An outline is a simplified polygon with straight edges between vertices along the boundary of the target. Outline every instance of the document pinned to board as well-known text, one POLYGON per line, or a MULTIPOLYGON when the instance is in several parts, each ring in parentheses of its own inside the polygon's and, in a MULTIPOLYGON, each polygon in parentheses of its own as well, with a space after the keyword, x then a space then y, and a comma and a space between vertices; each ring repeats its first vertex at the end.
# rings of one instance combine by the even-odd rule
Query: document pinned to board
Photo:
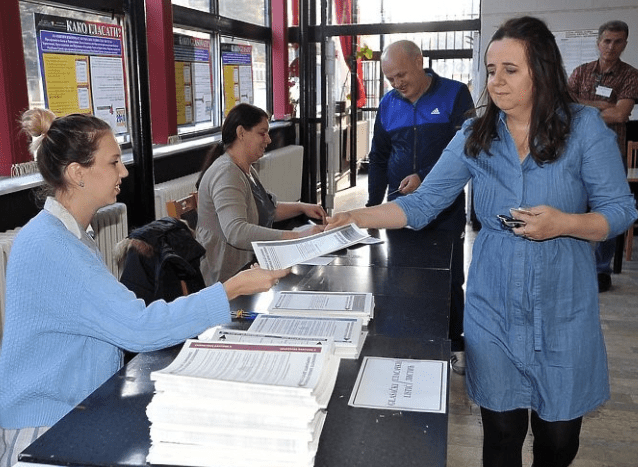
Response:
POLYGON ((359 371, 349 402, 349 406, 365 408, 442 413, 446 411, 448 363, 446 361, 405 359, 365 356, 359 371))
POLYGON ((293 266, 307 260, 331 253, 358 243, 370 236, 367 232, 359 228, 354 224, 350 224, 310 236, 292 240, 264 241, 252 242, 252 246, 258 261, 261 267, 268 270, 283 269, 293 266))

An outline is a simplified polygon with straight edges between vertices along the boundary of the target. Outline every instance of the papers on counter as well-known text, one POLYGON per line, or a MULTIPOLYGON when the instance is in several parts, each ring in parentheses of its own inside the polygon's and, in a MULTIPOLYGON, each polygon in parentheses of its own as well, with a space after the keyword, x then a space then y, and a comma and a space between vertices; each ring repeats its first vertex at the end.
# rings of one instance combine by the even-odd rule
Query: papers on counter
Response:
POLYGON ((242 318, 254 320, 247 331, 232 330, 221 327, 211 327, 198 336, 200 340, 233 342, 270 343, 316 343, 328 338, 334 343, 335 354, 342 358, 358 358, 367 336, 367 325, 374 314, 374 299, 371 293, 303 291, 278 291, 265 311, 257 313, 241 310, 242 318))
POLYGON ((204 341, 229 342, 240 342, 258 344, 264 343, 286 345, 315 345, 319 343, 326 343, 334 347, 334 354, 341 358, 358 358, 368 333, 363 328, 361 319, 356 317, 325 317, 263 314, 258 314, 247 331, 223 328, 218 326, 207 330, 199 336, 199 340, 204 341))
POLYGON ((330 346, 333 345, 331 338, 325 337, 321 337, 307 338, 303 336, 287 336, 275 334, 263 334, 251 332, 244 330, 225 328, 221 326, 216 326, 208 329, 197 337, 201 341, 232 342, 237 342, 259 344, 263 343, 285 345, 315 345, 319 343, 325 343, 330 346))
POLYGON ((448 362, 442 361, 403 359, 376 357, 366 356, 363 361, 349 401, 349 406, 379 409, 445 413, 446 407, 447 381, 448 362))
POLYGON ((361 319, 356 317, 329 317, 259 314, 248 329, 251 334, 288 337, 312 339, 317 338, 330 338, 334 340, 334 353, 340 357, 357 359, 368 333, 363 328, 361 319))
POLYGON ((305 316, 356 317, 361 318, 364 326, 374 317, 374 296, 370 293, 339 292, 305 291, 277 291, 268 308, 268 313, 305 316))
POLYGON ((155 393, 146 410, 150 423, 151 446, 147 458, 147 463, 170 465, 244 467, 258 465, 263 467, 312 466, 326 414, 326 408, 335 384, 339 361, 334 355, 331 341, 307 345, 299 343, 285 345, 279 344, 187 340, 177 357, 167 368, 151 373, 151 380, 155 382, 155 393))
POLYGON ((293 266, 307 260, 339 250, 355 244, 370 236, 367 232, 359 228, 354 223, 345 226, 306 237, 292 240, 264 241, 252 242, 252 246, 258 261, 261 267, 268 270, 283 269, 293 266))

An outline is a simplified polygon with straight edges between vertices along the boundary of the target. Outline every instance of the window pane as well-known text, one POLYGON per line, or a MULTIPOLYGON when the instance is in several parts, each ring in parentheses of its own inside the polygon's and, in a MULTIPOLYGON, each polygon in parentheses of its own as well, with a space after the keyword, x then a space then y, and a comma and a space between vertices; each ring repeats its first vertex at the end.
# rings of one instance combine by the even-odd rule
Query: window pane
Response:
POLYGON ((207 12, 211 12, 211 0, 172 0, 172 4, 190 8, 201 11, 207 12))
POLYGON ((299 75, 299 58, 298 45, 288 45, 288 56, 289 60, 288 69, 288 92, 289 102, 291 106, 291 117, 299 117, 298 111, 299 111, 298 107, 300 94, 299 83, 300 80, 299 75))
POLYGON ((263 26, 268 26, 270 22, 267 22, 268 15, 267 4, 266 0, 219 0, 219 14, 222 16, 247 22, 263 26))
POLYGON ((228 110, 233 105, 240 102, 249 102, 265 110, 270 111, 267 107, 267 100, 266 77, 267 73, 266 64, 266 44, 234 38, 222 37, 222 63, 224 67, 222 81, 225 87, 224 109, 228 110), (224 57, 224 44, 234 44, 240 46, 249 46, 246 48, 238 51, 236 55, 238 63, 234 64, 224 57), (248 63, 244 63, 247 54, 251 54, 248 63), (229 88, 234 84, 234 89, 229 88))
MULTIPOLYGON (((474 19, 479 17, 480 9, 480 0, 450 0, 443 2, 416 2, 412 0, 367 0, 363 2, 359 1, 355 14, 355 19, 353 23, 363 24, 386 23, 402 23, 474 19)), ((336 11, 339 8, 346 8, 350 2, 346 0, 335 0, 335 12, 333 16, 333 23, 338 23, 336 11)))
POLYGON ((176 88, 178 135, 212 128, 217 125, 218 105, 218 98, 213 92, 214 73, 213 64, 217 62, 214 58, 212 36, 206 33, 190 30, 174 28, 175 84, 176 88))
POLYGON ((463 82, 463 83, 468 84, 470 83, 472 76, 472 59, 440 59, 438 60, 433 60, 432 69, 441 76, 463 82))

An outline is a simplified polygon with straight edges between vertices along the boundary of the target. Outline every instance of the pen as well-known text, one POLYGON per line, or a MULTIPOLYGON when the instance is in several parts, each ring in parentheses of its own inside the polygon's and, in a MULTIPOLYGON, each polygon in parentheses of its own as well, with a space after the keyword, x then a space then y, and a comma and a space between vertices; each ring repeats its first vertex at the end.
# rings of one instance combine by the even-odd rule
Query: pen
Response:
POLYGON ((387 194, 388 197, 397 193, 400 193, 400 189, 396 189, 398 190, 395 190, 387 194))
POLYGON ((249 320, 253 320, 260 314, 258 313, 252 312, 248 312, 242 309, 238 309, 240 310, 232 310, 231 313, 231 318, 238 319, 249 320))

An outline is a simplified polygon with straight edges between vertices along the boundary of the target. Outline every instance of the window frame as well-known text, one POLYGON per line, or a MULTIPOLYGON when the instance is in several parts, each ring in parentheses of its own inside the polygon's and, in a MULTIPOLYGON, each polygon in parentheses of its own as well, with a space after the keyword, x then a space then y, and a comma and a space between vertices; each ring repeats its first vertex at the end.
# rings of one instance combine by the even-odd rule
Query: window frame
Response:
MULTIPOLYGON (((265 48, 266 71, 266 95, 267 111, 272 113, 273 104, 272 85, 272 73, 268 72, 272 67, 272 32, 269 26, 262 26, 230 18, 223 17, 215 13, 209 13, 179 5, 172 5, 173 13, 173 28, 200 31, 211 35, 211 61, 217 65, 212 67, 213 86, 218 90, 214 94, 216 114, 213 118, 213 122, 223 122, 223 95, 221 68, 221 55, 220 51, 221 37, 232 37, 243 40, 264 44, 265 48)), ((180 134, 181 139, 191 139, 209 135, 220 130, 220 126, 214 124, 213 127, 180 134)), ((268 24, 271 24, 270 13, 270 8, 268 8, 268 24)))

